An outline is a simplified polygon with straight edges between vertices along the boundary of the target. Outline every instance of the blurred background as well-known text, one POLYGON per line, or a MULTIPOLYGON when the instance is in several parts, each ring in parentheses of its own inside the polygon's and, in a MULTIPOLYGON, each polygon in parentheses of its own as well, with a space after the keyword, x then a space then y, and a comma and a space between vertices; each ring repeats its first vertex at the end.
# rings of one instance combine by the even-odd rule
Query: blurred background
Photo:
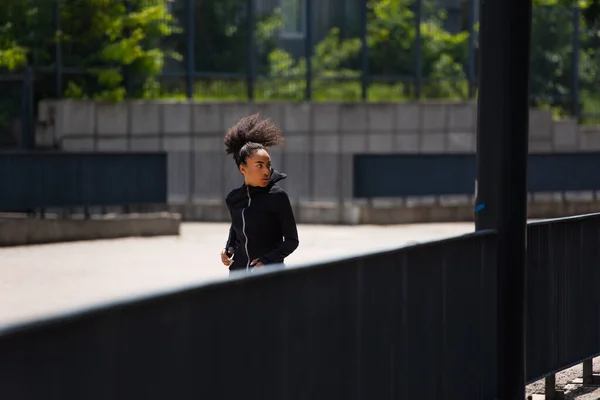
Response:
MULTIPOLYGON (((227 271, 218 260, 227 235, 230 219, 223 198, 243 181, 232 160, 224 155, 223 134, 241 117, 257 111, 283 128, 286 145, 272 150, 273 167, 290 175, 282 184, 290 196, 300 228, 301 246, 290 258, 289 265, 316 263, 360 252, 376 251, 472 232, 475 194, 480 0, 4 0, 0 2, 0 245, 13 247, 0 250, 0 325, 76 308, 227 277, 227 271), (58 243, 50 246, 21 246, 42 243, 58 243)), ((534 0, 530 67, 529 187, 529 218, 547 218, 596 212, 600 205, 600 0, 534 0)), ((538 266, 532 280, 567 275, 562 269, 579 264, 563 293, 594 293, 588 268, 596 259, 594 236, 595 221, 533 228, 530 263, 538 266)), ((495 264, 492 249, 485 258, 476 255, 489 244, 459 240, 456 248, 434 243, 413 261, 415 265, 447 265, 472 266, 462 272, 471 276, 495 264)), ((556 317, 570 321, 595 304, 586 297, 556 297, 547 283, 548 306, 537 298, 542 311, 555 315, 556 301, 572 305, 556 317)), ((373 256, 359 266, 378 299, 381 286, 396 300, 397 288, 365 272, 370 268, 396 267, 373 256)), ((440 281, 416 273, 415 301, 440 281)), ((577 346, 561 367, 591 355, 577 346)), ((538 351, 544 359, 562 349, 551 342, 538 351)), ((568 328, 583 333, 590 314, 568 328)), ((561 387, 579 374, 572 371, 559 377, 561 387)), ((577 337, 547 328, 539 329, 557 337, 577 337)), ((470 319, 462 327, 472 327, 472 313, 460 312, 470 319)), ((540 385, 528 392, 543 393, 540 385)))
MULTIPOLYGON (((2 124, 10 122, 6 115, 19 104, 15 99, 23 95, 17 77, 6 75, 30 66, 36 83, 32 95, 35 100, 51 98, 121 100, 127 98, 193 98, 199 100, 255 100, 402 101, 424 99, 464 100, 474 98, 477 92, 478 0, 115 0, 111 1, 32 0, 3 2, 0 24, 3 48, 0 65, 5 73, 2 78, 2 124)), ((531 106, 550 108, 554 114, 572 116, 584 123, 595 122, 599 110, 598 83, 598 7, 594 1, 535 0, 531 70, 531 106)))
MULTIPOLYGON (((282 149, 273 149, 274 166, 291 177, 282 184, 296 205, 312 203, 302 222, 428 222, 436 220, 471 220, 476 140, 478 32, 478 0, 31 0, 3 2, 0 6, 0 148, 79 152, 167 152, 168 204, 188 220, 226 221, 228 216, 221 202, 227 192, 241 183, 233 161, 224 157, 222 135, 237 119, 252 112, 260 112, 282 126, 288 144, 282 149), (394 198, 395 205, 426 204, 431 208, 445 202, 449 194, 463 209, 436 208, 425 216, 397 209, 394 217, 356 209, 357 199, 394 198), (357 155, 401 154, 395 172, 370 159, 357 164, 357 155), (415 155, 430 155, 426 165, 415 169, 415 155), (388 183, 396 172, 403 173, 394 189, 388 183)), ((600 69, 599 7, 596 1, 534 0, 531 70, 530 152, 546 154, 561 152, 579 153, 600 150, 598 73, 600 69)), ((596 182, 572 187, 563 183, 576 174, 591 179, 577 156, 568 163, 551 163, 563 178, 560 184, 536 186, 549 200, 564 203, 567 192, 587 190, 586 201, 596 200, 596 182)), ((566 209, 538 212, 539 217, 563 215, 566 209)))

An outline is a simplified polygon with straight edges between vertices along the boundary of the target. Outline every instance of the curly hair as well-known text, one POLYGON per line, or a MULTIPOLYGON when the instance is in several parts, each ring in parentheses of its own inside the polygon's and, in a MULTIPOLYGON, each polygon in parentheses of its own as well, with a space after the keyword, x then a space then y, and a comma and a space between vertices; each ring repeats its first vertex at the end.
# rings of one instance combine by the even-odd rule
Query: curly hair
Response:
POLYGON ((256 150, 263 149, 282 144, 283 140, 280 129, 272 123, 270 119, 261 119, 258 113, 241 118, 241 119, 227 131, 224 140, 227 155, 232 154, 237 165, 245 164, 247 158, 251 156, 256 150))

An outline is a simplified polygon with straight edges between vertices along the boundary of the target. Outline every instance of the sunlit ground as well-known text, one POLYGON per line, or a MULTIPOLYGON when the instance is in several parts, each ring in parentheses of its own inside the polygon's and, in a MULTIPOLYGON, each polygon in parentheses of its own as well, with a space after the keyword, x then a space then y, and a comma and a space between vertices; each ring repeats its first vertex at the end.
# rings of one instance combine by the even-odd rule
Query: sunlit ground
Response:
MULTIPOLYGON (((220 252, 226 241, 229 224, 187 223, 182 225, 181 237, 138 238, 43 245, 0 249, 0 324, 38 316, 43 314, 60 312, 79 307, 136 295, 146 294, 156 290, 167 290, 217 278, 226 278, 228 274, 227 268, 220 263, 220 252)), ((298 265, 330 258, 344 257, 359 253, 399 247, 411 242, 420 242, 462 234, 473 230, 473 223, 429 224, 382 227, 376 226, 327 226, 299 225, 300 248, 285 261, 289 265, 298 265)))

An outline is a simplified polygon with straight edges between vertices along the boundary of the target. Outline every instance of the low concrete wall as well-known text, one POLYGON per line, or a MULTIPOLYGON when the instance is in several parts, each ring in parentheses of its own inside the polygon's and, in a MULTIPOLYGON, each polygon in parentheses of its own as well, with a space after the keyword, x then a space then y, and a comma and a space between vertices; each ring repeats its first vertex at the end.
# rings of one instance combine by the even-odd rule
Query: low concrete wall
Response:
MULTIPOLYGON (((46 100, 39 103, 38 119, 45 123, 37 131, 37 142, 48 145, 55 143, 72 150, 151 151, 160 149, 170 151, 214 151, 223 154, 223 135, 240 117, 256 112, 272 119, 292 141, 287 145, 297 151, 343 152, 430 153, 474 152, 477 115, 477 104, 473 101, 436 101, 373 103, 347 102, 253 102, 135 101, 113 103, 67 100, 46 100), (335 141, 340 134, 344 138, 335 141)), ((529 146, 531 152, 586 151, 600 149, 600 130, 596 128, 580 128, 573 119, 554 120, 549 110, 530 109, 529 146)))
MULTIPOLYGON (((301 223, 372 223, 427 222, 472 219, 472 203, 445 202, 443 198, 416 199, 417 204, 410 207, 410 202, 393 200, 395 212, 384 211, 386 201, 375 201, 364 204, 353 200, 353 177, 352 158, 355 153, 402 153, 407 154, 474 153, 476 148, 476 127, 477 107, 475 102, 349 103, 234 102, 134 101, 111 104, 96 101, 42 101, 39 106, 39 118, 47 123, 37 131, 37 142, 69 151, 150 151, 163 150, 168 153, 168 186, 170 208, 181 213, 184 220, 205 221, 228 221, 229 217, 222 203, 228 192, 242 183, 242 178, 232 159, 224 155, 223 134, 241 117, 257 111, 270 118, 282 128, 286 143, 282 148, 273 148, 271 152, 274 167, 290 176, 280 184, 286 190, 295 206, 301 223)), ((600 151, 600 129, 579 127, 574 120, 553 120, 549 111, 533 109, 530 113, 529 149, 531 153, 600 151)), ((564 201, 558 200, 543 213, 536 211, 536 218, 567 214, 564 201)), ((585 200, 592 208, 597 206, 596 202, 585 200)), ((575 210, 583 208, 579 200, 575 210)))
MULTIPOLYGON (((368 224, 381 225, 446 222, 468 222, 474 220, 474 206, 472 201, 464 201, 460 199, 433 198, 427 199, 422 198, 413 200, 395 199, 365 201, 325 202, 295 202, 293 206, 296 219, 298 223, 309 224, 340 224, 347 225, 368 224)), ((600 199, 595 196, 590 197, 582 194, 573 194, 569 196, 544 194, 539 196, 531 196, 528 206, 528 218, 535 219, 553 218, 591 213, 600 211, 600 199)), ((181 214, 184 220, 191 221, 230 222, 230 216, 224 203, 219 201, 197 201, 193 203, 170 204, 171 211, 181 214)))
POLYGON ((129 237, 141 237, 179 235, 181 218, 179 214, 167 213, 150 214, 108 215, 100 218, 80 219, 49 218, 45 219, 10 217, 0 218, 0 247, 87 240, 111 239, 129 237))

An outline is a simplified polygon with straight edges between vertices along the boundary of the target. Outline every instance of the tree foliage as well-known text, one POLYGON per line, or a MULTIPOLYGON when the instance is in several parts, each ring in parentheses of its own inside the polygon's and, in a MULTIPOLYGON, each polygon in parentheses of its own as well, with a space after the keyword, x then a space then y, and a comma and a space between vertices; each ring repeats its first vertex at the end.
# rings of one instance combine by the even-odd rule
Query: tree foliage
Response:
POLYGON ((588 24, 593 25, 600 23, 600 0, 533 0, 533 6, 549 6, 572 7, 576 7, 582 10, 583 17, 588 24))
MULTIPOLYGON (((412 1, 404 0, 369 0, 368 31, 368 52, 370 60, 370 72, 376 76, 388 76, 399 75, 406 79, 416 76, 417 28, 415 21, 415 15, 411 8, 412 1)), ((466 79, 467 51, 468 32, 452 34, 443 29, 444 13, 434 13, 420 23, 419 27, 421 34, 421 75, 426 82, 432 83, 425 86, 425 95, 431 97, 441 97, 458 95, 461 89, 452 83, 466 79)))
MULTIPOLYGON (((65 85, 59 96, 121 100, 127 95, 148 98, 160 95, 159 75, 164 72, 185 72, 186 63, 166 63, 167 59, 181 60, 181 54, 187 54, 188 39, 184 31, 190 16, 184 2, 174 2, 173 15, 168 12, 165 0, 64 0, 60 2, 60 30, 54 31, 56 1, 48 0, 6 0, 0 2, 0 70, 20 70, 26 66, 51 67, 56 63, 56 43, 61 43, 65 85)), ((443 28, 446 16, 425 0, 422 20, 417 27, 421 33, 421 47, 416 46, 417 28, 412 0, 368 0, 368 75, 372 80, 390 81, 390 88, 399 84, 407 97, 416 75, 416 58, 420 53, 420 73, 423 79, 422 94, 427 97, 454 98, 466 95, 466 74, 468 63, 468 32, 450 33, 443 28)), ((307 62, 305 57, 297 58, 280 48, 277 35, 282 23, 280 10, 266 15, 256 12, 254 25, 250 26, 247 0, 197 0, 193 14, 195 53, 193 62, 195 71, 244 75, 250 69, 248 41, 253 36, 256 73, 273 77, 274 82, 264 89, 263 98, 303 99, 307 62)), ((570 109, 575 78, 582 91, 595 92, 600 81, 600 39, 599 30, 600 0, 534 0, 531 69, 531 93, 537 97, 536 104, 547 104, 570 109), (575 19, 581 27, 577 32, 573 28, 575 19), (581 7, 582 12, 574 11, 574 6, 581 7), (576 43, 580 50, 573 54, 576 43)), ((331 87, 332 80, 359 82, 362 68, 361 56, 362 46, 357 27, 343 34, 335 26, 314 48, 312 63, 315 92, 340 91, 334 98, 356 98, 361 85, 331 87)), ((51 68, 36 78, 36 98, 57 96, 51 68)))
MULTIPOLYGON (((368 4, 369 11, 367 25, 368 67, 370 76, 392 81, 412 82, 416 76, 417 42, 417 27, 415 23, 415 16, 409 0, 370 0, 368 4)), ((420 23, 421 39, 421 74, 426 82, 424 94, 429 97, 452 97, 464 95, 463 86, 458 84, 466 80, 467 47, 468 33, 451 34, 442 28, 444 18, 442 14, 437 14, 420 23)), ((341 38, 339 29, 335 26, 323 40, 316 44, 312 62, 316 88, 322 84, 327 84, 327 79, 344 79, 360 77, 362 44, 359 37, 341 38)), ((269 55, 270 75, 302 78, 306 72, 306 59, 303 57, 296 60, 288 53, 280 49, 276 49, 269 55)), ((287 80, 281 83, 285 86, 284 91, 289 92, 289 98, 302 93, 297 82, 287 80)))
POLYGON ((564 113, 572 111, 576 84, 583 92, 597 92, 600 75, 600 60, 598 51, 600 50, 599 23, 594 11, 596 0, 534 0, 534 9, 532 25, 531 70, 531 84, 530 91, 534 98, 534 106, 547 105, 554 106, 558 112, 564 113))
POLYGON ((233 0, 204 0, 203 5, 197 9, 197 26, 200 30, 196 47, 198 56, 197 69, 202 71, 229 72, 244 72, 248 70, 249 39, 252 32, 254 52, 256 66, 263 72, 269 52, 276 48, 276 36, 282 25, 281 15, 278 10, 270 14, 264 15, 254 15, 254 26, 249 26, 249 11, 247 7, 247 1, 233 0))
MULTIPOLYGON (((66 70, 75 70, 81 73, 78 77, 69 74, 64 92, 58 94, 79 98, 97 98, 117 101, 125 98, 125 75, 143 77, 142 82, 130 83, 144 97, 151 97, 157 89, 156 77, 161 73, 166 57, 177 57, 177 54, 169 52, 161 46, 161 39, 172 34, 177 28, 173 26, 173 17, 167 12, 166 1, 130 0, 81 0, 60 2, 60 31, 54 31, 56 1, 41 1, 12 0, 0 3, 0 57, 0 68, 15 70, 28 66, 41 67, 54 66, 56 62, 56 43, 60 42, 62 50, 62 64, 66 70)), ((44 97, 56 94, 51 84, 52 79, 43 79, 37 88, 44 97)))

